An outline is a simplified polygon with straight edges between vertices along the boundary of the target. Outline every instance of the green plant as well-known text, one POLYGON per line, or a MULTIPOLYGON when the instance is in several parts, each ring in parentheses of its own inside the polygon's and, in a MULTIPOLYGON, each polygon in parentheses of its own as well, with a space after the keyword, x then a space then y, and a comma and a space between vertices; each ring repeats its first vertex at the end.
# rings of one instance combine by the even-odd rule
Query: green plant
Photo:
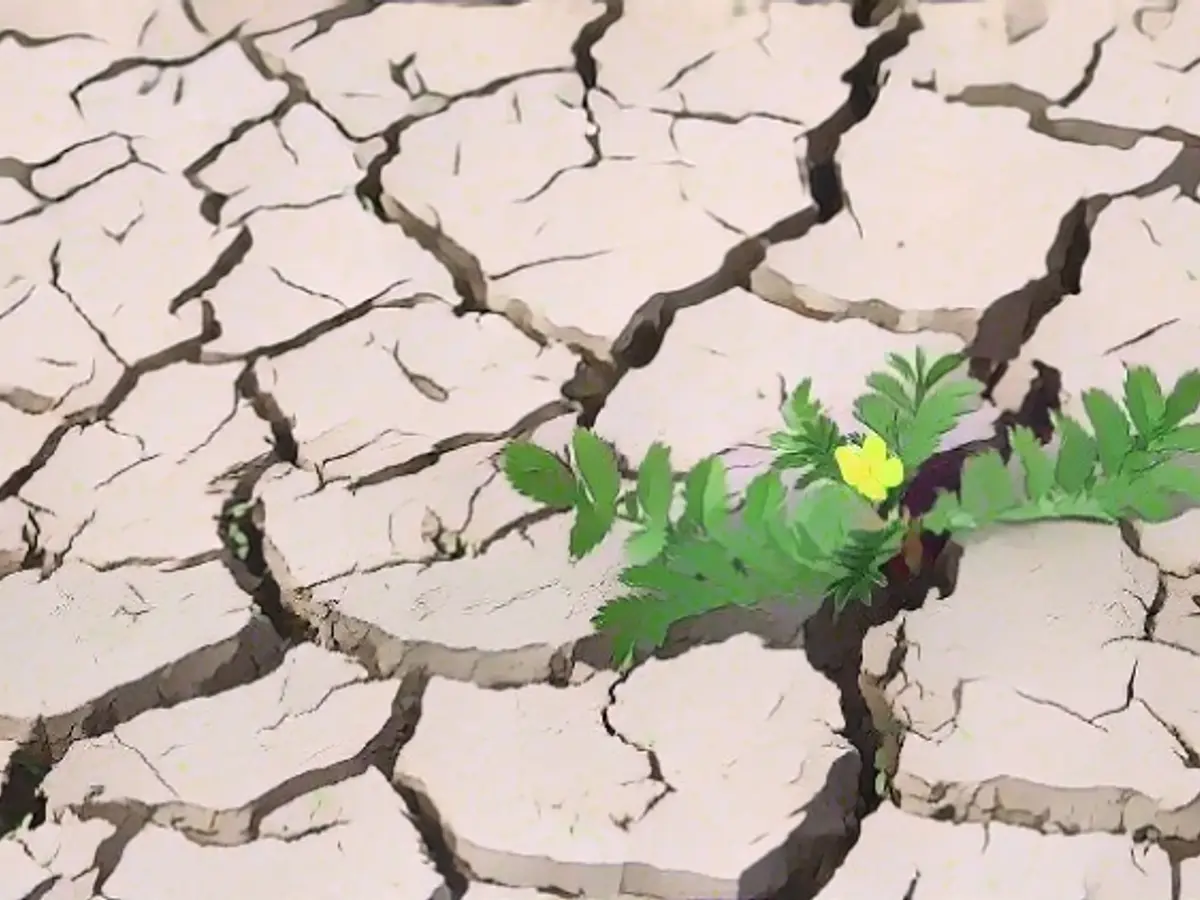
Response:
POLYGON ((254 506, 253 502, 242 501, 229 504, 219 517, 218 530, 224 544, 239 561, 245 562, 249 556, 250 542, 247 531, 250 515, 254 506))
POLYGON ((775 598, 810 603, 812 614, 828 596, 838 613, 851 602, 867 602, 886 581, 883 569, 920 530, 959 536, 998 523, 1078 518, 1109 522, 1131 517, 1153 520, 1169 516, 1174 496, 1200 499, 1200 474, 1178 463, 1177 456, 1200 451, 1200 425, 1186 422, 1200 407, 1200 371, 1188 372, 1167 395, 1150 369, 1135 366, 1126 372, 1124 406, 1100 390, 1086 391, 1083 398, 1092 431, 1067 415, 1057 417, 1061 448, 1052 456, 1026 428, 1012 433, 1020 484, 998 452, 989 451, 966 461, 959 493, 943 491, 928 514, 911 521, 899 503, 907 484, 959 420, 978 404, 979 386, 971 380, 949 378, 966 360, 955 353, 931 361, 919 349, 911 361, 891 353, 887 371, 873 373, 853 407, 864 434, 844 434, 812 396, 811 379, 801 380, 782 408, 785 428, 770 437, 775 456, 770 469, 754 477, 740 498, 731 497, 720 457, 706 457, 684 474, 674 471, 667 446, 652 444, 638 468, 636 484, 624 489, 615 453, 589 429, 575 429, 569 453, 560 455, 526 441, 507 445, 501 464, 510 483, 520 493, 546 506, 575 514, 568 547, 573 560, 590 553, 620 520, 632 526, 625 545, 628 564, 620 576, 629 593, 603 604, 592 623, 612 636, 614 659, 625 668, 641 653, 660 647, 674 622, 727 605, 753 606, 775 598), (785 470, 798 476, 789 488, 781 478, 785 470))

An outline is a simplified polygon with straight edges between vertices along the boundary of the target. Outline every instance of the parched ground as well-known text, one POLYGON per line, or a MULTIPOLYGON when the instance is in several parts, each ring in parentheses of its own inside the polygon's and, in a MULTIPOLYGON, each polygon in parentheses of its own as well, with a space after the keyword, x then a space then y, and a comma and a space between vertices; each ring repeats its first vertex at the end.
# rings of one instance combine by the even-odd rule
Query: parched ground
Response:
POLYGON ((1200 3, 1190 0, 789 3, 764 0, 512 0, 504 3, 293 0, 0 0, 0 831, 0 900, 547 900, 551 897, 842 900, 1197 900, 1200 878, 1200 512, 1139 532, 1068 523, 999 531, 963 549, 955 590, 875 624, 863 641, 821 642, 780 614, 689 623, 669 652, 622 677, 606 669, 588 620, 615 588, 620 542, 569 566, 564 517, 540 515, 497 474, 496 453, 513 436, 560 446, 576 423, 589 424, 632 460, 661 439, 684 467, 715 451, 760 464, 783 388, 808 374, 839 417, 888 351, 966 349, 1002 409, 1021 403, 1036 361, 1060 371, 1070 407, 1090 385, 1118 391, 1125 363, 1150 363, 1168 381, 1200 361, 1200 3), (874 796, 875 753, 892 774, 890 796, 874 796))

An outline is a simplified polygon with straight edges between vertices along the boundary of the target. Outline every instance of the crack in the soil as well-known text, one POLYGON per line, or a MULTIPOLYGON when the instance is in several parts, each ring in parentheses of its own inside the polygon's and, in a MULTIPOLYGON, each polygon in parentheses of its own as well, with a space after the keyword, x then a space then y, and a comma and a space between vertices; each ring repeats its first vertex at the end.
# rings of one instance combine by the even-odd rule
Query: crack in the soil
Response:
MULTIPOLYGON (((216 809, 184 801, 148 803, 130 798, 103 800, 90 796, 68 807, 82 822, 97 819, 108 823, 116 830, 97 847, 91 868, 96 874, 92 890, 99 895, 115 871, 130 843, 150 824, 170 829, 197 846, 236 847, 266 838, 260 833, 264 819, 288 804, 322 788, 331 787, 361 775, 374 767, 391 783, 396 760, 402 747, 411 739, 421 715, 421 701, 429 679, 421 672, 410 673, 400 680, 387 719, 356 755, 317 769, 305 771, 284 780, 240 808, 216 809)), ((428 825, 406 801, 408 811, 419 831, 428 825)), ((334 826, 324 825, 290 837, 298 839, 334 826)))
MULTIPOLYGON (((1125 150, 1131 149, 1144 138, 1158 138, 1179 143, 1185 147, 1200 148, 1200 135, 1169 125, 1146 129, 1096 122, 1091 120, 1052 116, 1054 109, 1066 109, 1086 92, 1096 71, 1089 65, 1082 78, 1063 98, 1056 100, 1034 90, 1010 83, 973 85, 943 98, 946 103, 959 104, 978 109, 1001 108, 1022 111, 1027 117, 1027 126, 1030 131, 1063 142, 1125 150)), ((937 91, 935 84, 921 80, 913 80, 913 87, 919 90, 937 91)), ((1103 43, 1108 38, 1100 38, 1092 60, 1097 69, 1103 43)))
POLYGON ((0 226, 14 224, 41 215, 51 208, 68 200, 113 174, 130 166, 142 166, 155 171, 161 171, 156 167, 141 160, 136 151, 133 136, 113 131, 100 135, 88 138, 72 144, 48 158, 35 163, 29 163, 13 157, 0 158, 0 179, 12 180, 22 189, 40 202, 30 208, 5 219, 0 219, 0 226), (101 143, 115 137, 124 141, 127 157, 123 162, 113 164, 90 176, 74 183, 60 194, 50 196, 37 189, 33 180, 38 171, 63 161, 68 155, 81 148, 101 143))
POLYGON ((201 300, 201 320, 198 333, 130 364, 121 374, 103 399, 92 405, 66 416, 47 436, 28 462, 14 470, 0 485, 0 501, 13 497, 46 465, 68 433, 77 428, 85 428, 106 420, 133 391, 144 375, 162 370, 171 365, 184 362, 195 363, 199 361, 204 345, 221 337, 222 330, 210 301, 201 300))
POLYGON ((230 40, 235 38, 239 29, 235 28, 228 33, 218 37, 195 52, 172 58, 158 58, 147 56, 123 57, 112 62, 103 69, 82 80, 69 91, 68 98, 79 114, 83 117, 84 111, 79 97, 87 88, 113 80, 127 73, 143 67, 150 67, 161 73, 168 70, 176 70, 185 68, 215 52, 230 40))
POLYGON ((1046 255, 1046 274, 1034 279, 991 302, 980 316, 977 333, 967 350, 971 359, 970 374, 990 387, 994 386, 1036 331, 1041 322, 1069 296, 1078 295, 1082 288, 1083 267, 1091 251, 1091 232, 1101 214, 1115 198, 1107 193, 1080 198, 1060 219, 1055 238, 1046 255))
POLYGON ((254 246, 253 231, 248 227, 241 227, 231 242, 219 252, 216 258, 205 273, 196 281, 182 290, 167 303, 168 313, 174 314, 191 301, 203 298, 208 292, 213 290, 245 260, 254 246))
MULTIPOLYGON (((443 101, 436 110, 408 116, 381 132, 384 149, 370 161, 355 193, 381 221, 392 223, 438 260, 450 275, 460 301, 456 314, 499 314, 540 346, 561 342, 580 358, 561 400, 546 404, 503 433, 454 435, 425 453, 355 479, 352 490, 420 472, 460 447, 518 437, 555 417, 581 411, 580 424, 592 424, 624 374, 653 362, 677 313, 738 287, 811 318, 828 322, 857 317, 893 332, 937 330, 969 340, 974 375, 992 383, 1063 297, 1078 294, 1093 224, 1116 194, 1081 198, 1064 216, 1047 257, 1047 274, 996 300, 983 313, 954 309, 909 314, 876 299, 847 302, 789 282, 762 265, 769 245, 799 239, 843 212, 854 213, 836 156, 842 136, 869 116, 885 81, 880 70, 922 26, 918 15, 901 10, 894 24, 879 34, 842 78, 849 97, 830 117, 809 131, 802 173, 814 204, 735 244, 710 276, 683 288, 654 295, 637 308, 614 342, 552 323, 517 298, 495 296, 478 257, 382 189, 382 169, 399 154, 405 130, 465 99, 488 96, 524 78, 565 71, 560 67, 509 75, 451 98, 419 90, 409 92, 443 101)), ((366 634, 351 635, 355 623, 309 621, 272 575, 263 507, 253 499, 256 486, 270 465, 299 465, 299 450, 289 417, 257 377, 255 361, 287 353, 378 308, 435 300, 429 294, 381 303, 382 294, 350 307, 286 340, 239 354, 214 353, 203 348, 221 335, 221 326, 204 295, 244 260, 254 243, 251 228, 243 225, 206 274, 169 303, 171 313, 195 299, 202 305, 200 334, 135 363, 122 363, 126 370, 101 402, 65 418, 29 461, 0 484, 0 500, 12 497, 47 463, 68 431, 104 422, 145 374, 178 362, 209 364, 243 360, 236 390, 271 431, 272 449, 242 468, 217 529, 227 529, 235 514, 249 547, 242 560, 227 549, 221 558, 286 645, 314 640, 360 658, 374 679, 383 675, 379 643, 366 634)), ((933 585, 946 597, 953 587, 932 570, 870 606, 856 607, 835 621, 828 606, 804 627, 809 662, 838 686, 847 737, 863 760, 858 818, 879 807, 870 761, 892 735, 874 694, 901 670, 907 645, 903 627, 883 677, 874 685, 862 681, 862 641, 867 629, 921 604, 933 585)), ((240 833, 221 837, 186 827, 193 815, 229 825, 217 812, 172 804, 171 825, 197 843, 257 840, 263 817, 301 795, 377 767, 391 780, 399 748, 413 733, 427 676, 425 668, 408 666, 392 717, 362 753, 346 762, 290 779, 239 812, 240 833)), ((314 100, 302 78, 270 64, 237 29, 189 57, 166 61, 141 57, 119 61, 77 85, 69 96, 78 109, 85 88, 141 66, 181 68, 235 39, 260 75, 286 84, 288 95, 267 115, 237 123, 228 135, 187 167, 183 176, 202 193, 201 214, 214 225, 227 198, 202 184, 201 173, 253 126, 279 121, 301 102, 320 110, 348 140, 356 141, 314 100)), ((1144 132, 1048 118, 1050 107, 1068 108, 1089 88, 1110 34, 1099 39, 1080 83, 1057 102, 1010 85, 970 88, 947 102, 1026 108, 1032 129, 1063 139, 1122 147, 1150 134, 1182 142, 1181 158, 1198 150, 1200 139, 1174 129, 1144 132)), ((1063 830, 1097 830, 1064 817, 1002 806, 1006 787, 1018 792, 1020 779, 995 779, 972 788, 970 797, 946 799, 964 785, 930 785, 926 796, 938 800, 925 814, 955 821, 997 821, 1063 830)), ((461 898, 471 876, 433 802, 417 785, 398 785, 399 792, 454 899, 461 898)), ((99 893, 119 862, 125 848, 144 826, 169 811, 128 802, 85 804, 79 814, 112 822, 118 831, 96 850, 94 890, 99 893)), ((603 12, 583 27, 571 47, 594 161, 604 158, 590 103, 599 88, 593 49, 623 13, 624 0, 606 0, 603 12)), ((1200 845, 1200 800, 1187 807, 1188 827, 1168 827, 1171 814, 1156 813, 1151 800, 1127 789, 1114 791, 1115 829, 1200 845)), ((0 832, 15 810, 36 812, 38 778, 18 779, 12 770, 0 799, 0 832)), ((306 19, 315 27, 295 48, 330 30, 336 22, 373 11, 380 0, 352 0, 306 19)), ((629 743, 607 719, 623 676, 612 685, 602 718, 606 731, 646 755, 652 779, 665 787, 652 806, 672 791, 652 750, 629 743)), ((887 3, 854 0, 852 15, 857 25, 877 24, 887 3)), ((1165 581, 1160 577, 1158 594, 1147 607, 1146 638, 1153 639, 1155 618, 1165 602, 1165 581)), ((42 565, 34 519, 25 563, 42 565)), ((82 730, 89 733, 115 724, 98 711, 82 730)), ((22 164, 3 176, 30 181, 34 167, 22 164)), ((206 29, 186 0, 184 9, 199 32, 206 29)), ((58 247, 51 258, 52 284, 58 286, 58 247)), ((12 31, 0 33, 26 45, 38 42, 12 31)), ((1182 185, 1188 174, 1159 175, 1182 185)), ((560 649, 553 660, 560 670, 566 657, 560 649)), ((1189 745, 1183 745, 1189 760, 1200 759, 1189 745)), ((424 652, 414 644, 399 656, 424 652)), ((1043 798, 1056 789, 1036 786, 1043 798)), ((912 898, 919 874, 905 892, 912 898)))
POLYGON ((582 27, 571 47, 575 71, 583 87, 581 104, 589 126, 586 136, 595 165, 604 158, 600 129, 590 102, 598 85, 598 67, 592 51, 604 38, 610 28, 619 21, 624 14, 625 0, 604 0, 604 9, 598 16, 582 27))
POLYGON ((840 212, 849 208, 836 157, 842 136, 865 119, 878 97, 883 63, 905 49, 912 34, 922 27, 918 16, 906 14, 899 17, 896 24, 869 43, 861 59, 843 74, 842 79, 849 87, 847 100, 824 121, 808 132, 804 167, 810 195, 816 206, 788 216, 754 236, 746 238, 728 250, 720 266, 707 277, 684 288, 653 295, 635 311, 612 344, 611 362, 581 360, 572 379, 564 387, 564 394, 582 405, 581 424, 592 425, 614 389, 629 370, 647 367, 657 355, 678 311, 702 304, 738 286, 750 290, 753 274, 764 260, 767 248, 773 244, 802 238, 817 225, 828 222, 840 212))
POLYGON ((647 778, 662 789, 647 802, 636 817, 628 816, 620 820, 613 820, 613 824, 622 831, 628 831, 630 827, 646 817, 656 806, 672 794, 676 793, 676 789, 664 776, 661 762, 657 753, 653 748, 642 745, 624 735, 611 721, 612 710, 618 702, 617 693, 626 683, 636 669, 630 669, 619 674, 608 687, 607 701, 600 711, 600 721, 607 735, 639 753, 647 761, 647 778))

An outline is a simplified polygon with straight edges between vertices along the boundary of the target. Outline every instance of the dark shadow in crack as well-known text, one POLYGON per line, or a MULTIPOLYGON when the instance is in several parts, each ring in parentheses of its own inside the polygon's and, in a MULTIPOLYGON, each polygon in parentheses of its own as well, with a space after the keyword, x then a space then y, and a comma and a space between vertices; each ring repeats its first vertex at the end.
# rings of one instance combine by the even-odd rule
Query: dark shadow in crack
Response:
POLYGON ((0 838, 20 827, 28 817, 30 828, 37 828, 46 821, 46 798, 41 791, 41 785, 49 773, 52 766, 50 751, 45 741, 34 739, 21 743, 9 758, 7 770, 3 775, 3 786, 0 790, 0 838))
POLYGON ((737 287, 747 288, 751 272, 761 263, 770 244, 802 238, 815 226, 829 221, 849 206, 835 157, 842 135, 862 121, 873 107, 882 86, 881 70, 884 63, 905 49, 911 36, 922 28, 919 16, 905 15, 894 26, 871 41, 860 60, 842 75, 842 80, 849 88, 847 99, 827 119, 807 133, 808 144, 804 166, 813 205, 772 225, 761 234, 744 239, 727 252, 720 266, 707 278, 681 289, 652 295, 635 311, 612 345, 612 365, 586 360, 580 361, 572 378, 563 386, 563 396, 580 404, 579 425, 593 426, 609 395, 628 371, 648 366, 657 355, 678 311, 698 305, 737 287))
POLYGON ((758 896, 766 900, 813 900, 832 877, 858 839, 860 828, 859 818, 845 815, 847 808, 852 807, 862 765, 858 753, 846 752, 829 767, 824 784, 795 814, 804 813, 799 827, 789 835, 781 853, 789 875, 784 885, 767 895, 755 894, 755 887, 771 876, 768 870, 780 864, 775 854, 748 867, 739 882, 738 896, 748 898, 758 896))
POLYGON ((1030 339, 1043 319, 1069 296, 1080 294, 1083 268, 1091 249, 1091 230, 1100 214, 1113 200, 1109 195, 1098 195, 1078 200, 1060 221, 1055 239, 1046 255, 1046 273, 992 302, 981 315, 976 336, 967 351, 971 358, 970 375, 992 387, 1003 373, 1003 367, 1017 357, 1025 343, 1030 339))

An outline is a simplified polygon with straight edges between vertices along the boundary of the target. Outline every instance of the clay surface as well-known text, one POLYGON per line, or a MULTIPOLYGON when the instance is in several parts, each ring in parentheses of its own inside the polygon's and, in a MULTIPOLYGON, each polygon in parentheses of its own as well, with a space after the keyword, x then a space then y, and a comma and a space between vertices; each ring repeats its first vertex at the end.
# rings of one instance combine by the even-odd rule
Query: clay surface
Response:
POLYGON ((827 640, 783 609, 700 618, 673 632, 669 651, 623 675, 608 668, 588 620, 617 591, 623 549, 615 537, 577 565, 567 561, 568 518, 541 513, 506 484, 496 456, 514 436, 561 448, 577 422, 589 425, 631 460, 663 440, 679 469, 721 452, 740 480, 762 465, 783 389, 807 376, 839 422, 887 352, 966 350, 976 373, 996 381, 982 424, 1023 402, 1038 364, 1060 372, 1067 410, 1093 385, 1119 394, 1124 364, 1150 363, 1166 382, 1200 362, 1200 0, 1040 0, 793 2, 766 0, 344 0, 0 0, 0 833, 0 900, 545 900, 565 896, 670 900, 1188 900, 1200 889, 1200 511, 1140 529, 1064 523, 995 530, 963 546, 952 593, 866 614, 827 640), (889 770, 887 795, 876 796, 876 765, 889 770))

